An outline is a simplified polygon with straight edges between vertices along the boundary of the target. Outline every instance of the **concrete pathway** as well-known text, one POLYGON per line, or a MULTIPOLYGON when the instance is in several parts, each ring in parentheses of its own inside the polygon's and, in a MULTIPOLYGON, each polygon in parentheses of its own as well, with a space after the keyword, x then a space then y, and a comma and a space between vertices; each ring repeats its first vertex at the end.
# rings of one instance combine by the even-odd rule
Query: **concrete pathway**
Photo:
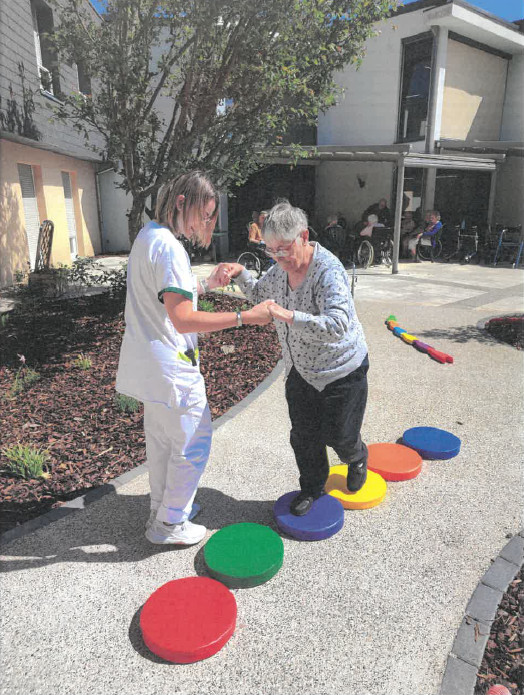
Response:
MULTIPOLYGON (((372 510, 346 512, 344 528, 333 538, 314 544, 285 539, 284 567, 268 584, 235 592, 239 612, 236 632, 224 649, 207 661, 183 667, 162 663, 142 645, 138 624, 140 608, 155 589, 171 579, 205 573, 201 547, 167 551, 148 544, 142 530, 148 514, 147 477, 143 468, 112 493, 66 516, 3 547, 1 668, 2 694, 61 695, 89 692, 102 695, 217 694, 406 695, 438 695, 448 657, 472 592, 509 537, 521 529, 523 354, 490 338, 477 324, 490 315, 523 310, 523 271, 425 264, 403 267, 398 277, 374 268, 359 276, 355 297, 370 349, 370 396, 363 431, 366 442, 395 441, 408 426, 430 425, 450 430, 463 439, 461 455, 447 462, 426 462, 420 475, 412 481, 389 484, 385 502, 372 510), (455 357, 455 365, 439 365, 395 338, 382 323, 389 313, 395 313, 402 327, 455 357)), ((282 373, 276 372, 263 390, 226 415, 215 432, 211 459, 197 497, 204 509, 200 519, 211 533, 229 523, 251 521, 273 526, 273 500, 298 484, 289 437, 282 373)), ((207 274, 207 267, 199 266, 196 273, 207 274)))

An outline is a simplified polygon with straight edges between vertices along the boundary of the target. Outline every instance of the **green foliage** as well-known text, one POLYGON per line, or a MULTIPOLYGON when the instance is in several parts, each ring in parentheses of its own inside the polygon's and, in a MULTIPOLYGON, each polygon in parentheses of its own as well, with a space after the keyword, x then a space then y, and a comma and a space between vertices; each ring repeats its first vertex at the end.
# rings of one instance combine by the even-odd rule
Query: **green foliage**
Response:
POLYGON ((9 320, 9 314, 7 313, 2 313, 4 314, 0 314, 0 327, 4 327, 8 324, 9 320))
POLYGON ((14 378, 14 382, 9 392, 11 396, 15 396, 30 388, 32 384, 33 384, 41 378, 39 373, 31 368, 23 364, 17 371, 14 378))
POLYGON ((200 299, 198 302, 198 309, 202 311, 209 312, 215 312, 216 310, 215 306, 214 306, 213 302, 204 299, 200 299))
MULTIPOLYGON (((123 178, 123 188, 132 195, 132 205, 128 216, 131 241, 140 227, 148 196, 154 197, 162 183, 181 171, 197 168, 208 170, 219 188, 242 182, 272 159, 271 146, 287 145, 294 127, 315 126, 318 114, 335 104, 339 93, 334 81, 335 73, 351 63, 358 65, 364 54, 364 41, 375 33, 374 24, 384 18, 397 0, 192 0, 107 0, 103 22, 85 4, 75 0, 61 0, 54 42, 64 62, 81 64, 94 83, 91 97, 73 93, 62 96, 62 104, 56 106, 58 117, 71 121, 105 160, 112 162, 123 178)), ((296 141, 289 144, 286 155, 292 164, 304 151, 296 141)))
POLYGON ((115 404, 117 408, 120 412, 135 413, 140 409, 140 402, 133 398, 123 394, 117 393, 115 396, 115 404))
POLYGON ((76 368, 83 370, 87 370, 92 367, 92 363, 91 359, 82 353, 80 353, 77 358, 73 360, 72 365, 76 368))
POLYGON ((49 451, 28 445, 17 444, 2 450, 2 454, 7 460, 7 470, 26 479, 46 476, 43 469, 49 458, 49 451))

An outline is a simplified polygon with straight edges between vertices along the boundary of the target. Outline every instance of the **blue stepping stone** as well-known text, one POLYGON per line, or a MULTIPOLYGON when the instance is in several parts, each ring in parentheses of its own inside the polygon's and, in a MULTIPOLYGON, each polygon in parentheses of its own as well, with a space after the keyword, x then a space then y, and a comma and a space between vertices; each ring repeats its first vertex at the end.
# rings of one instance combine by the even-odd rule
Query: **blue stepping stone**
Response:
POLYGON ((290 504, 300 491, 294 491, 285 494, 276 501, 273 511, 278 527, 281 531, 299 540, 313 541, 326 539, 334 535, 344 526, 344 509, 340 501, 329 495, 323 495, 314 502, 309 512, 303 516, 295 516, 290 511, 290 504))
POLYGON ((405 431, 403 435, 403 444, 417 451, 423 459, 431 460, 435 459, 442 460, 449 459, 454 457, 460 452, 461 441, 458 437, 447 431, 432 427, 415 427, 405 431))

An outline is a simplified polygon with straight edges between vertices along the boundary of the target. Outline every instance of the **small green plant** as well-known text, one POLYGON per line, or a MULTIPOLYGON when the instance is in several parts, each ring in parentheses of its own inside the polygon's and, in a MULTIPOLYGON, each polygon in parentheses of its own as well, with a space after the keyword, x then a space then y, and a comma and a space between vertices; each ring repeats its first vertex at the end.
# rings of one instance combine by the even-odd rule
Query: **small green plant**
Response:
POLYGON ((123 394, 117 393, 115 397, 115 403, 117 408, 120 412, 124 412, 133 413, 138 412, 140 406, 140 402, 133 398, 123 394))
POLYGON ((202 311, 209 312, 215 312, 216 310, 214 305, 211 301, 201 299, 203 300, 199 300, 198 304, 198 308, 202 311))
POLYGON ((41 378, 39 373, 26 365, 26 360, 24 355, 18 355, 21 365, 17 371, 14 378, 14 382, 9 392, 10 396, 16 396, 30 387, 30 386, 41 378))
POLYGON ((240 310, 241 311, 246 311, 250 309, 251 307, 247 304, 245 303, 241 305, 240 310))
POLYGON ((7 460, 7 467, 9 471, 26 479, 42 477, 48 477, 48 474, 44 473, 44 467, 49 459, 49 452, 44 449, 38 448, 28 445, 17 444, 2 450, 2 454, 7 460))
POLYGON ((7 324, 9 320, 9 314, 7 313, 2 313, 4 314, 0 314, 0 325, 1 327, 5 327, 7 324))
POLYGON ((77 358, 78 359, 73 360, 72 365, 76 368, 84 370, 88 370, 92 367, 92 363, 91 359, 82 353, 80 353, 77 358))

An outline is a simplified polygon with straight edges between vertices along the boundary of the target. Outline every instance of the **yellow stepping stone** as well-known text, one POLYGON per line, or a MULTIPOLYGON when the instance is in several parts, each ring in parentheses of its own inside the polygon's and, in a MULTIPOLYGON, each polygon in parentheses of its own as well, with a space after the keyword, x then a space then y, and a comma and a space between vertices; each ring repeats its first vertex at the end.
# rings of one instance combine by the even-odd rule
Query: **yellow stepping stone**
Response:
POLYGON ((402 333, 400 336, 401 340, 409 344, 412 344, 415 340, 419 340, 418 339, 417 337, 407 333, 402 333))
POLYGON ((360 490, 354 493, 349 492, 347 488, 347 465, 337 465, 330 468, 330 474, 325 485, 326 492, 339 500, 345 509, 366 509, 376 506, 382 502, 386 494, 387 488, 387 484, 380 474, 368 470, 366 482, 360 490))

